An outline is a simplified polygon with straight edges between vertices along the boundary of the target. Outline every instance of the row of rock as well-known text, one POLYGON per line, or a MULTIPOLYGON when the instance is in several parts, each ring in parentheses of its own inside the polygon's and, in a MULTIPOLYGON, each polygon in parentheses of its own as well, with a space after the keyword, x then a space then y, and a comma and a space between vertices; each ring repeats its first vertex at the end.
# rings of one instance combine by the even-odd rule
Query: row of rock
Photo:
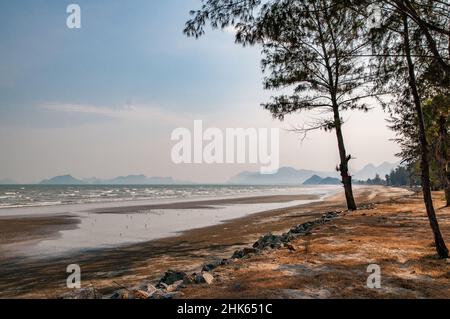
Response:
POLYGON ((281 235, 267 234, 261 237, 258 241, 253 244, 252 248, 245 248, 235 251, 231 259, 241 259, 258 253, 264 250, 271 249, 277 249, 282 247, 286 247, 292 250, 296 250, 289 243, 293 240, 301 236, 305 236, 310 234, 312 229, 320 225, 322 225, 330 221, 339 216, 343 212, 328 212, 316 220, 307 222, 293 227, 287 232, 281 235))
POLYGON ((183 272, 172 270, 168 270, 155 286, 147 282, 132 288, 122 288, 109 295, 103 295, 96 289, 92 287, 81 289, 63 295, 59 298, 66 299, 170 299, 183 294, 180 290, 188 285, 195 284, 212 284, 214 280, 213 275, 207 271, 203 271, 199 273, 194 273, 189 275, 183 272))
POLYGON ((188 274, 184 272, 173 270, 168 270, 155 286, 150 283, 145 283, 130 289, 125 288, 115 291, 112 295, 104 296, 96 289, 92 287, 78 290, 61 296, 64 299, 100 299, 104 298, 113 299, 171 299, 177 296, 183 296, 181 289, 193 284, 205 284, 209 285, 213 283, 215 277, 209 272, 220 266, 228 264, 234 259, 242 259, 259 253, 268 249, 277 249, 282 247, 286 247, 291 250, 296 250, 289 242, 301 236, 305 236, 310 234, 312 229, 318 226, 326 223, 339 216, 343 212, 328 212, 316 220, 297 225, 293 227, 287 232, 281 235, 268 234, 263 236, 250 247, 245 248, 238 250, 232 255, 231 259, 223 259, 203 265, 201 273, 188 274))
POLYGON ((185 288, 189 285, 196 284, 207 284, 209 285, 213 283, 214 279, 213 275, 207 271, 203 271, 199 273, 188 274, 184 272, 173 270, 168 270, 155 286, 148 283, 134 289, 122 289, 114 293, 110 298, 113 299, 171 299, 177 296, 181 296, 184 294, 179 290, 185 288))

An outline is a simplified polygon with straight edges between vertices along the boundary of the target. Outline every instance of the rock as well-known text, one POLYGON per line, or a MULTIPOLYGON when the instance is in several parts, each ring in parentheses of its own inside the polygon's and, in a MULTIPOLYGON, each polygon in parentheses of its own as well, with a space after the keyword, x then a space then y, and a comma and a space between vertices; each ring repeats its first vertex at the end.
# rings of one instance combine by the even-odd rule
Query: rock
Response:
POLYGON ((146 287, 145 291, 148 293, 149 293, 150 296, 158 290, 156 287, 150 284, 146 285, 146 287))
POLYGON ((132 296, 131 296, 129 291, 125 289, 121 289, 113 293, 113 295, 109 298, 112 299, 132 299, 132 296))
POLYGON ((236 250, 233 254, 231 258, 234 259, 240 259, 244 257, 245 256, 243 252, 243 250, 236 250))
POLYGON ((241 259, 248 256, 252 254, 255 254, 259 252, 259 250, 255 248, 243 248, 243 249, 235 251, 232 257, 232 259, 241 259))
POLYGON ((172 299, 178 296, 178 297, 180 296, 182 296, 185 295, 181 292, 170 292, 172 293, 168 293, 162 296, 164 297, 161 299, 172 299))
POLYGON ((199 284, 203 284, 205 283, 209 285, 214 281, 214 279, 213 275, 208 272, 203 272, 199 274, 195 274, 195 283, 199 284))
POLYGON ((283 243, 287 243, 295 239, 296 239, 297 236, 289 231, 288 233, 285 233, 281 235, 281 240, 283 243))
POLYGON ((219 260, 206 264, 203 265, 202 270, 203 271, 208 271, 206 272, 213 270, 218 267, 225 264, 226 260, 224 258, 223 260, 219 260))
POLYGON ((251 254, 255 254, 259 252, 259 250, 254 248, 243 248, 242 251, 245 257, 246 256, 251 254))
POLYGON ((195 283, 195 274, 190 274, 192 275, 187 275, 183 280, 183 285, 189 285, 195 283))
POLYGON ((325 214, 322 218, 327 219, 332 219, 337 217, 337 215, 338 217, 340 213, 338 212, 329 212, 325 214))
POLYGON ((177 290, 183 285, 184 281, 185 280, 180 280, 176 282, 171 285, 167 286, 167 289, 166 287, 167 292, 173 292, 177 290))
POLYGON ((209 271, 213 270, 219 266, 221 264, 217 264, 209 263, 211 264, 206 264, 202 266, 202 271, 209 271))
POLYGON ((79 289, 62 295, 61 294, 60 299, 102 299, 102 295, 99 291, 94 288, 90 287, 90 288, 79 289))
POLYGON ((305 227, 302 223, 301 225, 298 225, 292 228, 289 232, 289 233, 294 234, 299 234, 305 231, 306 228, 305 227))
POLYGON ((213 283, 214 279, 213 275, 211 275, 211 274, 207 272, 203 272, 202 275, 204 279, 206 284, 211 285, 213 283))
POLYGON ((149 299, 151 295, 147 292, 142 290, 135 290, 134 292, 133 290, 131 294, 134 296, 135 299, 149 299))
POLYGON ((205 281, 202 275, 200 274, 195 274, 195 278, 194 281, 196 284, 200 284, 205 283, 205 281))
POLYGON ((253 246, 253 248, 263 250, 261 249, 271 248, 273 249, 281 247, 282 243, 281 237, 280 236, 276 236, 272 234, 267 234, 259 239, 253 246))
POLYGON ((178 271, 172 270, 168 270, 165 274, 160 280, 157 286, 159 288, 166 288, 171 285, 178 281, 182 281, 186 279, 188 275, 186 273, 178 271))
POLYGON ((221 263, 222 267, 223 265, 227 265, 230 264, 231 261, 228 259, 222 259, 221 263))
POLYGON ((180 293, 181 292, 169 292, 167 293, 160 290, 159 291, 151 296, 150 299, 158 299, 163 300, 172 299, 177 296, 180 295, 180 296, 184 294, 180 293))
POLYGON ((150 294, 151 294, 157 290, 157 288, 148 281, 145 281, 136 286, 131 289, 133 291, 137 290, 141 290, 150 294))

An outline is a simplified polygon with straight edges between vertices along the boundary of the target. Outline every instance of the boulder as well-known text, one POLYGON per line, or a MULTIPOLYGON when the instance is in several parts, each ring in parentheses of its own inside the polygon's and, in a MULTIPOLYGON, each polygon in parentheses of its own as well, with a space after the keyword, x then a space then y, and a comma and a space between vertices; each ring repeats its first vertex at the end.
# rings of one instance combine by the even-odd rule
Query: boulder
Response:
POLYGON ((213 275, 208 272, 203 272, 202 275, 204 280, 206 284, 211 285, 213 283, 214 279, 213 275))
POLYGON ((271 234, 267 234, 259 239, 255 244, 254 242, 253 248, 261 250, 263 249, 270 248, 274 249, 277 248, 281 247, 282 243, 281 237, 271 234))
POLYGON ((221 260, 217 260, 213 262, 206 264, 203 265, 202 270, 202 271, 206 271, 208 272, 215 269, 216 268, 222 265, 224 265, 228 264, 228 260, 227 259, 223 259, 221 260))
POLYGON ((110 299, 133 299, 133 297, 128 290, 124 289, 120 289, 122 290, 115 291, 111 296, 110 299))
POLYGON ((177 296, 181 296, 184 295, 180 292, 165 292, 160 290, 154 294, 149 298, 152 299, 158 299, 163 300, 172 299, 177 296))
POLYGON ((243 248, 243 249, 235 251, 232 257, 230 258, 235 259, 241 259, 250 255, 255 254, 259 252, 259 250, 255 248, 243 248))
POLYGON ((167 292, 173 292, 177 290, 183 286, 184 284, 184 280, 180 280, 176 282, 171 285, 167 286, 166 289, 167 292))
POLYGON ((195 275, 197 274, 190 274, 185 277, 183 281, 183 285, 189 285, 195 283, 195 275))
POLYGON ((292 234, 299 234, 304 232, 306 228, 303 224, 295 226, 289 231, 292 234))
POLYGON ((289 231, 288 233, 284 233, 281 237, 281 241, 286 244, 287 243, 288 243, 296 238, 297 236, 289 231))
POLYGON ((148 293, 149 293, 150 296, 158 290, 156 287, 150 284, 147 284, 144 290, 145 291, 148 293))
POLYGON ((183 281, 189 276, 185 273, 180 271, 171 270, 168 270, 165 274, 160 280, 157 286, 159 288, 166 288, 171 285, 178 281, 183 281))
POLYGON ((203 272, 199 274, 195 274, 195 283, 200 284, 206 283, 206 284, 210 285, 214 281, 214 277, 208 272, 203 272))
POLYGON ((147 291, 139 290, 135 290, 130 293, 133 295, 134 299, 149 299, 151 295, 147 291))

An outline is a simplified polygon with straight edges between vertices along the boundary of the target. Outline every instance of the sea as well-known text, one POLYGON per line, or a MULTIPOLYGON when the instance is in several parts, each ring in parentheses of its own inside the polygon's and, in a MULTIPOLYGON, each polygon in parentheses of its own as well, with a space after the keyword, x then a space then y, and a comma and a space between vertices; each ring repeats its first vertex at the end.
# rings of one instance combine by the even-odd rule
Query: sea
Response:
POLYGON ((278 186, 250 185, 180 185, 157 185, 153 186, 143 185, 81 185, 77 186, 41 185, 0 185, 0 209, 48 206, 57 206, 79 204, 113 203, 147 201, 179 201, 197 199, 214 199, 230 197, 275 195, 310 194, 327 194, 329 190, 336 187, 322 187, 282 185, 278 186))
POLYGON ((274 209, 285 208, 322 200, 326 197, 341 191, 340 186, 318 186, 272 185, 268 186, 256 185, 151 185, 85 185, 75 186, 19 185, 7 186, 0 186, 0 223, 2 218, 56 217, 72 219, 73 227, 63 227, 49 236, 37 237, 32 240, 18 243, 11 242, 1 247, 3 254, 15 257, 25 256, 35 258, 44 258, 79 252, 144 242, 178 235, 184 231, 220 224, 230 220, 274 209), (146 205, 180 203, 192 201, 217 200, 233 198, 281 195, 317 195, 316 200, 294 200, 286 202, 208 205, 204 208, 181 208, 143 209, 146 205), (126 212, 117 214, 117 208, 126 207, 126 212), (116 208, 115 213, 108 213, 108 208, 116 208), (103 210, 107 213, 97 214, 97 210, 103 210), (136 206, 136 210, 130 209, 136 206))

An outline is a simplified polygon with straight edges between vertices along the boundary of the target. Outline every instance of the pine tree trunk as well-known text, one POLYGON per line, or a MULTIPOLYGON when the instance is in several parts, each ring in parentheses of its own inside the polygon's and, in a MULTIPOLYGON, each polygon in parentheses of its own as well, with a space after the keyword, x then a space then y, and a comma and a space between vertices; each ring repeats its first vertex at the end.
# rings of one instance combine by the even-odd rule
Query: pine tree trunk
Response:
POLYGON ((448 143, 447 121, 446 117, 442 115, 439 120, 439 139, 441 140, 440 147, 440 159, 439 157, 441 175, 442 183, 441 183, 445 193, 446 205, 448 208, 450 205, 450 175, 448 153, 448 147, 447 143, 448 143))
POLYGON ((347 157, 343 135, 341 121, 338 108, 336 104, 333 108, 334 113, 334 117, 335 127, 338 145, 340 157, 340 161, 339 170, 341 175, 342 181, 344 187, 347 206, 348 210, 357 210, 357 207, 354 198, 352 187, 352 178, 349 174, 348 163, 351 158, 347 157))
MULTIPOLYGON (((445 189, 446 207, 450 207, 450 169, 449 164, 450 166, 450 160, 449 160, 446 155, 447 161, 446 169, 447 175, 446 174, 447 180, 447 184, 445 189)), ((448 56, 450 60, 450 36, 449 34, 448 41, 448 56)), ((445 139, 446 143, 448 140, 447 135, 445 136, 446 140, 445 139)), ((445 130, 446 135, 447 134, 447 130, 445 130)), ((450 30, 450 25, 449 27, 449 32, 450 30)), ((448 144, 447 147, 449 147, 448 144)), ((448 153, 448 148, 447 151, 448 153)))
POLYGON ((437 253, 442 258, 449 258, 449 252, 446 246, 440 230, 433 204, 432 198, 429 168, 429 161, 428 157, 429 153, 429 148, 426 136, 422 107, 420 98, 417 87, 414 65, 411 55, 411 50, 409 36, 408 19, 406 15, 404 15, 404 47, 407 60, 409 76, 409 84, 413 98, 415 108, 419 126, 419 134, 421 157, 421 178, 423 195, 428 217, 434 236, 437 253))
POLYGON ((345 146, 342 130, 342 125, 339 112, 339 106, 336 95, 337 95, 338 71, 340 63, 338 56, 336 57, 335 66, 336 72, 334 77, 333 74, 333 68, 330 63, 323 35, 319 21, 318 27, 321 37, 321 43, 327 71, 328 75, 328 79, 329 91, 332 103, 332 107, 334 115, 334 121, 340 158, 339 170, 341 175, 344 188, 347 206, 348 210, 353 211, 357 209, 352 189, 352 179, 350 175, 349 176, 348 163, 351 158, 347 156, 345 146))
MULTIPOLYGON (((446 189, 445 190, 446 207, 450 207, 450 185, 447 185, 446 189)), ((448 180, 450 180, 450 174, 448 174, 447 177, 448 180)))

